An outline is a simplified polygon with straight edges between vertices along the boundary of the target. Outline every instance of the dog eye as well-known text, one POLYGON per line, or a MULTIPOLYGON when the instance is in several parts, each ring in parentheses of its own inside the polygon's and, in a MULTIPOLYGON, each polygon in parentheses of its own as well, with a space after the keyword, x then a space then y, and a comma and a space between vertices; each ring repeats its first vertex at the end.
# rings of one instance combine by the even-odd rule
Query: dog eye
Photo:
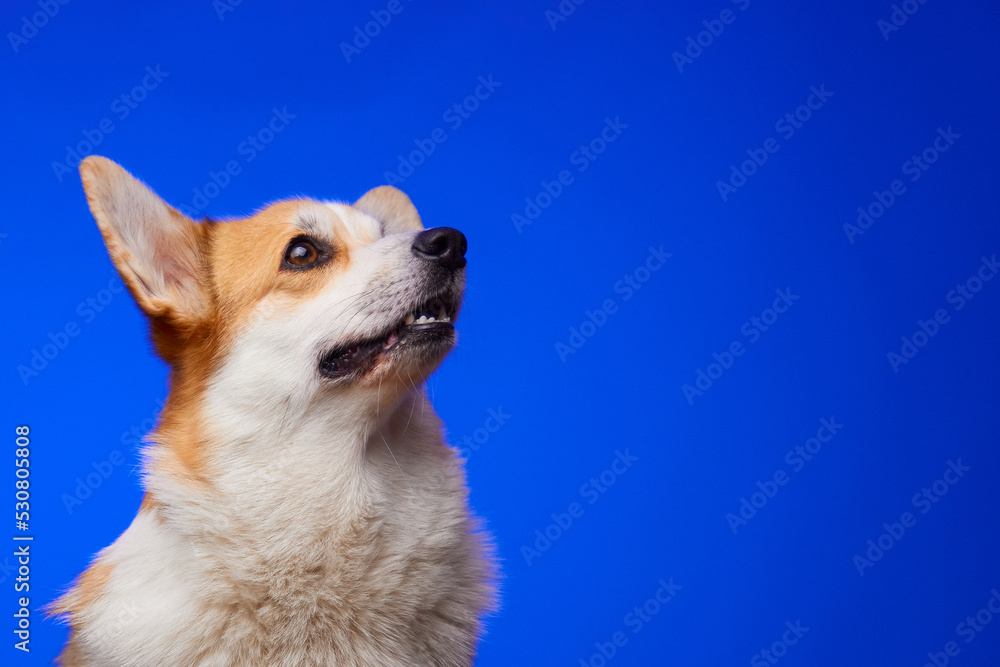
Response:
POLYGON ((284 264, 288 268, 307 268, 315 264, 320 258, 320 253, 315 244, 307 239, 300 239, 293 239, 286 251, 284 259, 284 264))

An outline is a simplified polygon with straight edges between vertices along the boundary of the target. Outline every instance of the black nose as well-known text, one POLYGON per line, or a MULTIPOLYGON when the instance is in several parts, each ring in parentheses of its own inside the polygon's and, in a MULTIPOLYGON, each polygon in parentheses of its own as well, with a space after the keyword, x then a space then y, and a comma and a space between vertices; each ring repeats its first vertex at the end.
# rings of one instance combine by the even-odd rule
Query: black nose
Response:
POLYGON ((437 227, 420 232, 414 239, 412 246, 413 253, 417 256, 437 263, 446 268, 454 270, 464 267, 466 263, 465 255, 467 248, 467 239, 459 230, 447 227, 437 227))

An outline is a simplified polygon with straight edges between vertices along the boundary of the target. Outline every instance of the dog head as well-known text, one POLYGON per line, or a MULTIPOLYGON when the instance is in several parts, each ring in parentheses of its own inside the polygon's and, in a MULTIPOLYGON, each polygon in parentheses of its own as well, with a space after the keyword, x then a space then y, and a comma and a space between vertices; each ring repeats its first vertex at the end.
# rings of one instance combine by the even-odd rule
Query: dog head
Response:
POLYGON ((92 155, 79 167, 89 204, 119 274, 150 322, 157 353, 172 367, 173 392, 191 396, 215 384, 250 410, 254 402, 310 404, 319 396, 352 396, 355 401, 390 399, 423 382, 457 341, 454 326, 464 288, 466 239, 458 230, 442 227, 425 230, 413 204, 405 194, 390 186, 375 187, 352 205, 304 199, 287 200, 270 205, 247 219, 196 222, 179 213, 111 160, 92 155))

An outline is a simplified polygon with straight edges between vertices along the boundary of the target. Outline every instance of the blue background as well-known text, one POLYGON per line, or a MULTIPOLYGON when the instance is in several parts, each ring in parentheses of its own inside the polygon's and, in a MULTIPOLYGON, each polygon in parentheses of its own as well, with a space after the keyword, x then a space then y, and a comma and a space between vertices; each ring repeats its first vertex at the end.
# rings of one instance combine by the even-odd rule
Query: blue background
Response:
MULTIPOLYGON (((950 640, 959 644, 955 665, 1000 665, 1000 622, 993 620, 967 644, 955 626, 985 607, 999 581, 997 387, 1000 280, 988 281, 960 311, 946 296, 998 251, 998 40, 1000 9, 994 2, 926 2, 886 39, 877 22, 891 20, 892 3, 852 1, 795 6, 753 0, 673 3, 588 1, 551 27, 556 0, 499 3, 411 2, 348 60, 341 49, 387 2, 267 3, 248 0, 223 13, 209 0, 139 7, 138 3, 69 1, 24 43, 10 44, 39 5, 18 0, 0 8, 3 152, 0 270, 4 281, 3 405, 9 450, 4 497, 12 512, 14 425, 32 426, 32 652, 28 657, 5 644, 6 664, 46 664, 57 654, 67 630, 38 612, 128 525, 141 499, 134 432, 148 430, 166 392, 167 369, 150 354, 142 316, 126 294, 101 293, 115 276, 75 174, 54 166, 107 117, 115 127, 91 150, 120 162, 174 205, 186 205, 232 159, 242 170, 198 212, 213 216, 247 215, 262 203, 295 194, 351 200, 378 184, 439 127, 448 137, 401 183, 429 225, 457 226, 469 237, 469 285, 458 347, 429 385, 454 443, 475 437, 494 408, 511 416, 468 457, 472 503, 494 533, 503 562, 502 606, 481 646, 479 665, 770 665, 757 654, 780 640, 788 622, 810 628, 779 662, 789 665, 923 665, 950 640), (939 308, 950 318, 912 359, 894 369, 888 358, 939 308), (855 559, 906 511, 916 524, 861 575, 855 559), (844 227, 898 179, 907 188, 863 234, 850 238, 844 227), (772 136, 779 148, 724 200, 717 185, 772 136), (911 500, 959 459, 969 470, 923 515, 911 500), (785 456, 817 433, 821 417, 844 425, 798 472, 785 456), (275 107, 295 116, 251 162, 239 144, 268 124, 275 107), (932 146, 939 128, 961 135, 913 182, 903 163, 932 146), (565 169, 574 179, 528 225, 511 221, 565 169), (64 499, 117 450, 125 460, 69 513, 64 499), (789 138, 775 124, 807 102, 812 85, 833 93, 789 138), (169 73, 124 119, 114 100, 142 83, 146 66, 169 73), (489 76, 499 84, 457 128, 443 116, 489 76), (19 372, 72 321, 80 328, 35 376, 19 372), (615 310, 570 354, 557 351, 608 298, 615 310), (573 154, 600 135, 607 118, 628 125, 593 161, 573 154), (799 298, 753 341, 751 317, 766 317, 780 288, 799 298), (671 579, 682 588, 638 628, 633 613, 671 579), (760 488, 777 492, 743 525, 726 519, 760 488), (589 484, 626 451, 637 460, 599 493, 589 484), (672 255, 659 270, 635 273, 659 246, 672 255), (745 351, 725 369, 709 366, 736 340, 745 351), (673 54, 689 48, 688 37, 705 44, 679 71, 673 54), (717 377, 701 395, 684 394, 702 370, 717 377), (628 641, 608 660, 598 652, 618 631, 628 641), (550 527, 574 502, 583 510, 568 528, 550 527), (626 299, 624 276, 648 279, 626 299), (780 488, 765 484, 780 470, 788 477, 780 488), (86 300, 107 300, 98 313, 86 300)), ((12 545, 0 557, 5 628, 15 605, 12 545)))

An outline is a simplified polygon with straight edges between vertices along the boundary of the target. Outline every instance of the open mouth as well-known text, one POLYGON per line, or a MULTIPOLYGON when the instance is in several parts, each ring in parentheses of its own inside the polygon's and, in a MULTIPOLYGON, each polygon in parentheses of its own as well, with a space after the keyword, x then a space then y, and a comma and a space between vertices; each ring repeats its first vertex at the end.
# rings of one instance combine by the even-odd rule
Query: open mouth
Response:
POLYGON ((428 353, 449 349, 454 341, 454 328, 452 323, 457 311, 457 304, 452 297, 440 296, 420 304, 407 313, 397 325, 380 336, 336 347, 324 354, 320 360, 319 369, 322 375, 331 379, 363 375, 373 368, 382 354, 391 354, 403 348, 422 348, 428 353))

